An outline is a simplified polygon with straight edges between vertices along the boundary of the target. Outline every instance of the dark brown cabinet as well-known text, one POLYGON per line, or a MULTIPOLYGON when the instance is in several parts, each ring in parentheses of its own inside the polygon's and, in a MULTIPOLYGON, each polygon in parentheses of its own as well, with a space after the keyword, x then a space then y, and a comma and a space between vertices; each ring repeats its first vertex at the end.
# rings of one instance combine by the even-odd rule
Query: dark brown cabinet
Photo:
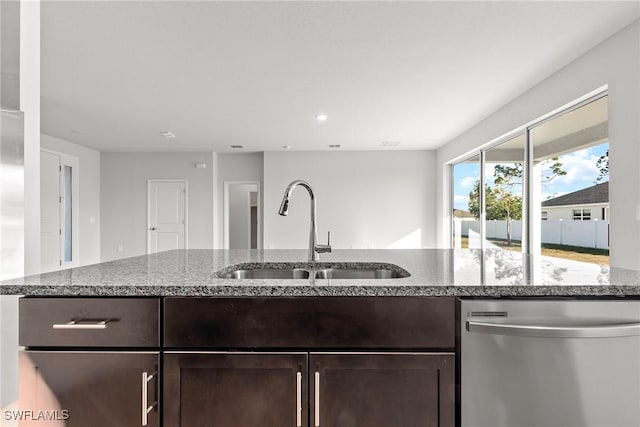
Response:
POLYGON ((156 298, 50 298, 20 298, 19 309, 19 337, 20 345, 28 347, 98 347, 156 348, 160 346, 160 299, 156 298))
POLYGON ((454 354, 363 353, 359 354, 340 353, 318 354, 310 355, 310 401, 313 427, 353 427, 376 426, 411 427, 454 427, 454 354))
POLYGON ((19 412, 9 413, 9 417, 20 418, 25 425, 56 426, 63 422, 66 427, 134 427, 144 426, 159 427, 158 392, 158 373, 159 358, 157 352, 35 351, 28 350, 20 353, 20 367, 19 412))
POLYGON ((453 427, 455 415, 455 306, 452 298, 315 297, 295 298, 177 298, 164 299, 164 393, 163 397, 164 425, 168 427, 299 427, 453 427))
POLYGON ((265 427, 354 427, 363 426, 424 427, 454 427, 454 354, 414 353, 247 353, 176 352, 164 354, 164 425, 180 427, 250 427, 258 425, 265 427))
POLYGON ((258 353, 164 353, 164 425, 178 427, 307 427, 307 353, 264 354, 258 353))
POLYGON ((455 306, 453 298, 320 297, 290 298, 241 298, 170 297, 161 298, 22 298, 20 304, 20 344, 26 347, 20 356, 20 411, 29 411, 38 426, 97 427, 290 427, 454 427, 455 421, 455 306))
POLYGON ((28 298, 20 299, 19 343, 27 349, 19 355, 19 399, 16 412, 4 414, 4 418, 21 419, 24 425, 80 427, 160 427, 160 320, 160 298, 28 298))
POLYGON ((388 349, 399 350, 455 348, 455 311, 453 298, 343 297, 209 298, 171 297, 164 300, 164 346, 169 348, 228 349, 258 348, 263 349, 313 349, 318 350, 353 349, 388 349))

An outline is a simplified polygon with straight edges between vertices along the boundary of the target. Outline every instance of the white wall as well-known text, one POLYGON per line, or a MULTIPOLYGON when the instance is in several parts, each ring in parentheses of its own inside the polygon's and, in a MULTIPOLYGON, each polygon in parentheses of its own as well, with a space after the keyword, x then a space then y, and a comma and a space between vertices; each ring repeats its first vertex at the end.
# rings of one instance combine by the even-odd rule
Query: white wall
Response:
POLYGON ((52 136, 41 134, 41 148, 47 149, 77 157, 79 161, 78 174, 78 198, 79 202, 78 215, 79 257, 79 266, 101 262, 100 261, 100 152, 52 136))
POLYGON ((572 62, 438 150, 437 157, 437 213, 438 247, 447 247, 449 238, 450 209, 449 204, 450 173, 447 163, 472 150, 536 119, 604 85, 608 85, 610 164, 611 247, 610 264, 616 267, 640 269, 640 157, 640 25, 637 21, 572 62))
MULTIPOLYGON (((262 210, 263 202, 263 153, 250 153, 228 154, 218 153, 217 193, 216 228, 219 239, 216 239, 216 248, 223 248, 223 212, 224 206, 223 202, 225 181, 259 181, 261 184, 260 192, 261 196, 260 205, 262 210)), ((258 220, 263 223, 263 217, 258 220)))
POLYGON ((25 275, 31 275, 39 273, 40 269, 40 1, 21 1, 20 24, 20 109, 24 112, 25 174, 25 275))
POLYGON ((319 243, 326 243, 327 230, 331 231, 333 248, 400 248, 433 247, 435 243, 435 182, 434 177, 435 151, 378 151, 372 152, 264 152, 264 247, 276 249, 307 248, 308 244, 310 202, 307 192, 302 188, 295 188, 291 199, 289 215, 285 217, 279 216, 277 212, 286 186, 295 179, 305 179, 313 188, 317 202, 319 243))
POLYGON ((147 179, 188 179, 188 243, 190 249, 210 249, 213 245, 213 176, 215 172, 212 162, 214 158, 210 152, 116 153, 102 152, 101 158, 101 259, 104 261, 146 254, 147 250, 147 179), (207 167, 203 169, 196 169, 195 163, 206 163, 207 167), (119 245, 123 245, 123 252, 116 252, 119 245))

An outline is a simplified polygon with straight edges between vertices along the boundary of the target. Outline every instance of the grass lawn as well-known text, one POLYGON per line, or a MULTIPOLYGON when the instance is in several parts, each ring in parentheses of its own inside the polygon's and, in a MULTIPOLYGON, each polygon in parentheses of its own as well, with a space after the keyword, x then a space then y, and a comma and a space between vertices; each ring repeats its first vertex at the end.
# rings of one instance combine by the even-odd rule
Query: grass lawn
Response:
MULTIPOLYGON (((547 244, 543 244, 542 251, 542 255, 547 256, 572 260, 603 265, 609 265, 609 250, 599 249, 578 247, 547 244)), ((521 251, 520 242, 514 240, 509 246, 505 240, 490 239, 489 242, 503 249, 515 251, 521 251)), ((468 238, 462 236, 462 248, 468 248, 468 238)))

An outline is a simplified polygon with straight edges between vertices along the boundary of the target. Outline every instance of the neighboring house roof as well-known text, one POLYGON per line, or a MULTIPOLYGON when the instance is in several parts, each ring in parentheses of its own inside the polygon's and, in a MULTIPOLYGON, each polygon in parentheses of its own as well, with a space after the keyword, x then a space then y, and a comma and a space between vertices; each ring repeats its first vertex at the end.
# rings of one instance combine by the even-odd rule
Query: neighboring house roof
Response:
POLYGON ((546 200, 541 203, 543 207, 575 205, 584 205, 589 204, 608 203, 609 201, 609 182, 599 184, 554 198, 546 200))
POLYGON ((460 209, 454 209, 453 212, 454 217, 459 218, 475 218, 475 216, 471 213, 468 211, 460 209))

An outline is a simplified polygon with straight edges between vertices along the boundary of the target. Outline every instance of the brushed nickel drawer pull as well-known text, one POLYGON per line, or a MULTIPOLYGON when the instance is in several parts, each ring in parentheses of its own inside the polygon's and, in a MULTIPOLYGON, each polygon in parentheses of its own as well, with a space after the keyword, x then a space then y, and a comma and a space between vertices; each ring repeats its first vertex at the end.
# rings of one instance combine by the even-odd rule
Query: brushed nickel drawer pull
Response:
POLYGON ((315 379, 314 383, 315 389, 314 397, 315 401, 315 412, 315 427, 320 427, 320 372, 315 371, 315 379))
POLYGON ((155 408, 155 403, 151 405, 148 404, 148 384, 154 377, 155 373, 150 375, 146 372, 142 372, 142 406, 141 410, 142 418, 142 426, 148 426, 148 414, 155 408))
POLYGON ((296 426, 301 427, 302 423, 302 373, 297 371, 296 378, 296 426))
POLYGON ((88 321, 80 320, 72 320, 67 323, 59 324, 52 324, 53 329, 72 329, 79 330, 88 329, 107 329, 107 320, 86 320, 88 321))

